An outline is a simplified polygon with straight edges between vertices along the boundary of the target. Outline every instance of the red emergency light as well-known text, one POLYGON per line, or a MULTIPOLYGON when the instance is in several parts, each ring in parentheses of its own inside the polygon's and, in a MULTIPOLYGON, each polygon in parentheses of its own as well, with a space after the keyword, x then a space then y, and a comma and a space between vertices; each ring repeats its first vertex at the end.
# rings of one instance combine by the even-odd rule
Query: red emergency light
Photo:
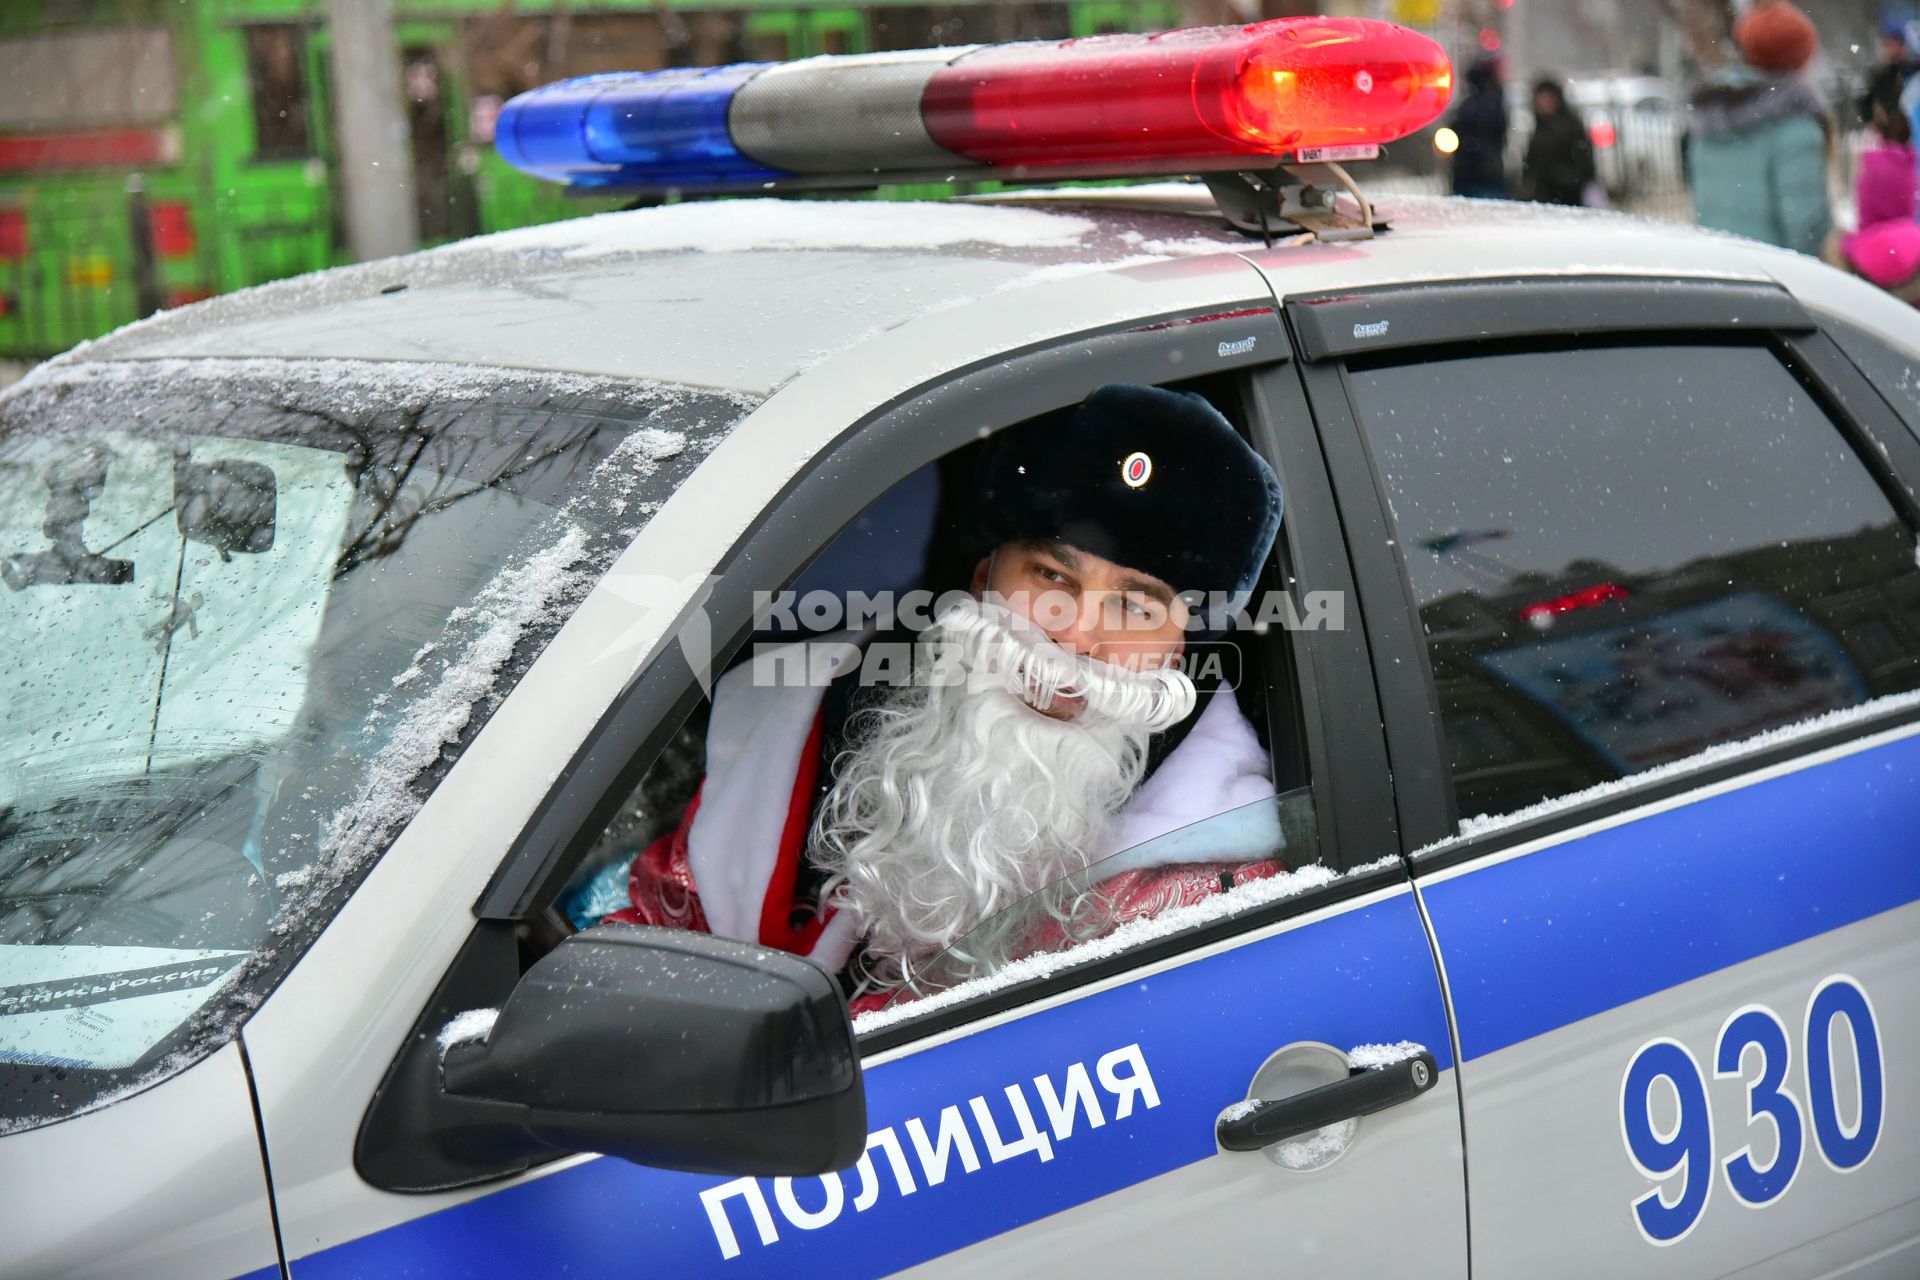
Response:
POLYGON ((1157 36, 1096 37, 1053 45, 1016 45, 982 50, 934 73, 922 98, 922 114, 932 140, 951 151, 988 165, 1040 165, 1258 153, 1276 155, 1305 149, 1386 143, 1414 132, 1444 111, 1451 92, 1452 68, 1437 43, 1393 24, 1359 19, 1280 19, 1244 27, 1176 31, 1157 36))

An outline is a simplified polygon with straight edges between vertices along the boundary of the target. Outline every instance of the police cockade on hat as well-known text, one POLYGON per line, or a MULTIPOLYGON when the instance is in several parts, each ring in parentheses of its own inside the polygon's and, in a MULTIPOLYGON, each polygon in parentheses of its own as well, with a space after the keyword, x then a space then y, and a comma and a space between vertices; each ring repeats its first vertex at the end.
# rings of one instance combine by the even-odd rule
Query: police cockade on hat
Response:
POLYGON ((1121 465, 1122 479, 1128 487, 1137 489, 1143 487, 1152 475, 1152 458, 1144 451, 1136 451, 1126 456, 1121 465))

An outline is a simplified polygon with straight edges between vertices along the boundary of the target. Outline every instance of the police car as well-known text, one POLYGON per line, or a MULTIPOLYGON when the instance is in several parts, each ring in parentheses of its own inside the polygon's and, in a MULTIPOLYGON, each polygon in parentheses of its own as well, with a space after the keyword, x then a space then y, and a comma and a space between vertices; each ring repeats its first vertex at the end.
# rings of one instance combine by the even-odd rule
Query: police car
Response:
POLYGON ((1274 1274, 1912 1276, 1920 1263, 1920 632, 1920 329, 1910 309, 1804 256, 1612 215, 1444 200, 1373 209, 1331 160, 1419 128, 1444 108, 1449 75, 1436 47, 1385 24, 1289 19, 1246 28, 599 79, 537 92, 502 118, 508 157, 573 181, 688 191, 802 188, 884 176, 1204 173, 1211 181, 918 204, 759 199, 681 203, 521 231, 252 290, 142 322, 46 365, 0 401, 0 1186, 0 1270, 9 1276, 1129 1276, 1274 1274), (1267 586, 1287 605, 1238 629, 1239 695, 1257 718, 1286 815, 1286 872, 850 1019, 841 990, 807 961, 748 941, 614 925, 575 932, 566 904, 668 804, 712 679, 771 628, 832 629, 805 601, 927 585, 957 467, 985 437, 1120 381, 1205 395, 1274 466, 1287 502, 1267 586))

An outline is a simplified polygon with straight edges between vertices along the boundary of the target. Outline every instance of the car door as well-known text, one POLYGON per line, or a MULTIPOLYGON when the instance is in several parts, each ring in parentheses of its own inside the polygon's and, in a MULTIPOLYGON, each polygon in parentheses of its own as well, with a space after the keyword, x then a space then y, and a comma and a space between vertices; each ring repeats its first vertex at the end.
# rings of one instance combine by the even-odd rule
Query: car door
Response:
MULTIPOLYGON (((1293 671, 1305 716, 1316 812, 1333 815, 1320 866, 1345 868, 1337 881, 1305 892, 1279 887, 1272 906, 1219 920, 1211 944, 1181 953, 1180 933, 1110 957, 1081 972, 1069 967, 1023 985, 1030 1005, 997 1012, 1020 988, 979 996, 867 1034, 874 1119, 933 1109, 960 1087, 1039 1075, 1047 1052, 1067 1056, 1124 1026, 1145 1063, 1160 1062, 1153 1126, 1129 1135, 1114 1122, 1102 1152, 1055 1139, 1057 1169, 1026 1165, 1028 1191, 982 1179, 946 1237, 954 1248, 913 1271, 925 1276, 1099 1274, 1148 1277, 1192 1266, 1212 1276, 1264 1275, 1304 1261, 1356 1272, 1391 1266, 1430 1275, 1461 1274, 1453 1099, 1443 1023, 1431 1019, 1430 956, 1400 869, 1373 857, 1388 799, 1369 754, 1379 749, 1354 661, 1361 656, 1353 631, 1273 629, 1276 668, 1293 671), (1221 1099, 1284 1098, 1366 1059, 1362 1048, 1408 1041, 1427 1047, 1441 1071, 1433 1092, 1365 1119, 1350 1137, 1337 1125, 1263 1151, 1223 1151, 1214 1135, 1221 1099), (1381 1234, 1368 1228, 1381 1203, 1392 1204, 1403 1229, 1381 1234)), ((1297 592, 1350 592, 1342 548, 1294 372, 1281 366, 1242 384, 1250 428, 1281 474, 1288 502, 1285 561, 1297 592)), ((1200 826, 1232 824, 1229 813, 1200 826)))
POLYGON ((1449 984, 1461 1070, 1476 1275, 1613 1274, 1910 1275, 1920 1253, 1920 1118, 1903 1104, 1920 1029, 1920 865, 1909 834, 1920 817, 1920 572, 1915 568, 1914 439, 1806 312, 1778 288, 1698 282, 1565 281, 1389 291, 1297 313, 1343 507, 1365 556, 1355 569, 1382 677, 1404 835, 1449 984))
POLYGON ((1300 1260, 1461 1276, 1467 1266, 1458 1105, 1439 977, 1397 844, 1364 640, 1338 616, 1352 583, 1305 405, 1271 304, 1186 315, 1030 352, 949 382, 869 423, 817 462, 757 524, 703 606, 710 634, 744 640, 753 629, 753 601, 785 583, 859 513, 855 504, 886 491, 981 433, 1074 402, 1099 385, 1175 370, 1217 399, 1276 463, 1288 493, 1281 581, 1322 601, 1318 626, 1273 626, 1249 645, 1271 678, 1262 687, 1298 779, 1287 870, 1247 893, 1026 970, 1008 970, 857 1022, 868 1105, 867 1151, 854 1168, 820 1177, 752 1178, 669 1172, 603 1157, 492 1171, 453 1140, 462 1118, 437 1092, 434 1037, 456 1012, 496 1002, 515 979, 514 939, 538 928, 600 827, 685 719, 700 690, 679 652, 649 667, 605 717, 477 908, 479 924, 365 1116, 357 1151, 357 1175, 384 1190, 422 1195, 411 1217, 324 1248, 288 1244, 301 1279, 407 1269, 510 1269, 516 1274, 972 1274, 1158 1276, 1186 1266, 1219 1275, 1264 1275, 1300 1260), (1325 1084, 1336 1093, 1287 1113, 1314 1117, 1301 1142, 1222 1149, 1220 1125, 1325 1084), (1394 1207, 1396 1230, 1376 1229, 1383 1203, 1394 1207))

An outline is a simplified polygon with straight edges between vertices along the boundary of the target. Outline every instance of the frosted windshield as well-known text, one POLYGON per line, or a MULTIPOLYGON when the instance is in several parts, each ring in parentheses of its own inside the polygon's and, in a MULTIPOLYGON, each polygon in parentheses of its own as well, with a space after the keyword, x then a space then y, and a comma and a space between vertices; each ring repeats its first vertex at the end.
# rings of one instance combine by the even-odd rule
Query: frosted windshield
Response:
POLYGON ((0 482, 0 575, 8 589, 0 620, 8 696, 0 706, 0 807, 29 801, 35 796, 125 781, 153 771, 271 745, 290 733, 305 697, 311 658, 356 489, 343 456, 320 448, 203 436, 165 443, 110 432, 79 439, 65 436, 26 440, 8 451, 0 482))
POLYGON ((401 365, 169 361, 41 376, 0 401, 0 1132, 54 1118, 191 1061, 223 1041, 332 914, 614 554, 753 402, 737 396, 668 386, 401 365))

